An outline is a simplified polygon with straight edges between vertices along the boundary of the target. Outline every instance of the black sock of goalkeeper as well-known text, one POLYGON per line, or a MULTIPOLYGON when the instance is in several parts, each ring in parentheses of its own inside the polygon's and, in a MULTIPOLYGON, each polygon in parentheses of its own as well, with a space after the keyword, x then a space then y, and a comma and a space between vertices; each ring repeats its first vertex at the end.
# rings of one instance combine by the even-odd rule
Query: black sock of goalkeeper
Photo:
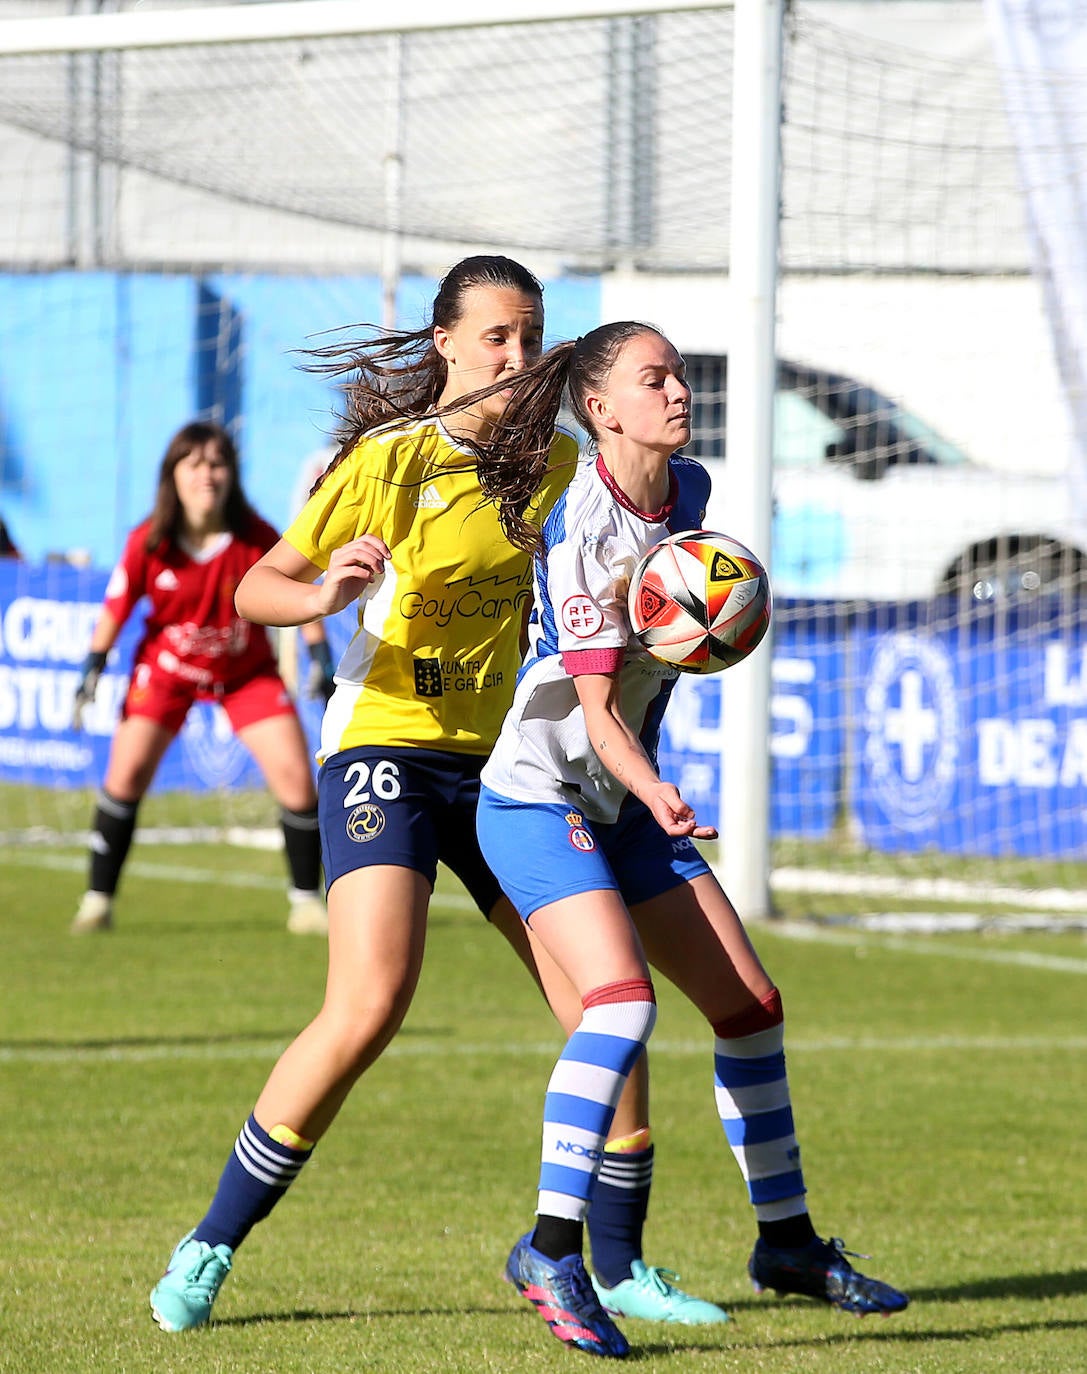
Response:
POLYGON ((321 855, 317 807, 307 811, 297 812, 281 807, 281 823, 292 888, 302 892, 311 892, 320 890, 321 874, 321 855))
POLYGON ((90 848, 90 864, 89 889, 112 896, 116 892, 122 868, 128 853, 134 833, 139 803, 119 801, 103 790, 98 797, 93 821, 90 848))

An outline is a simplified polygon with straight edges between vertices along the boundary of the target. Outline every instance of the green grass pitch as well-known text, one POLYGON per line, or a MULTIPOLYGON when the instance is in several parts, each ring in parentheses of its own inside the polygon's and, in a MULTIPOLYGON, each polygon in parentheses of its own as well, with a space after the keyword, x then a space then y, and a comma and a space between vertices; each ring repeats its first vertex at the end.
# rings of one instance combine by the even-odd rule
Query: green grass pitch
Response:
MULTIPOLYGON (((0 1116, 4 1171, 0 1200, 0 1372, 303 1374, 364 1370, 406 1374, 587 1369, 592 1358, 562 1349, 499 1275, 509 1246, 532 1221, 542 1094, 560 1041, 539 998, 503 943, 444 878, 435 901, 424 977, 402 1035, 358 1087, 296 1187, 242 1248, 208 1330, 168 1337, 151 1322, 146 1297, 176 1239, 202 1215, 229 1149, 277 1053, 320 1004, 324 943, 286 934, 281 855, 216 846, 159 849, 137 843, 111 935, 73 939, 66 930, 83 882, 78 852, 9 850, 0 857, 0 1116)), ((913 1305, 898 1318, 857 1320, 810 1302, 753 1295, 744 1268, 754 1231, 742 1184, 713 1111, 709 1032, 670 987, 663 986, 652 1054, 657 1173, 647 1232, 647 1259, 679 1270, 686 1288, 726 1306, 733 1321, 709 1331, 627 1322, 632 1368, 749 1373, 1050 1374, 1087 1369, 1087 1219, 1083 1138, 1087 1111, 1087 944, 1081 934, 892 937, 790 922, 757 925, 753 935, 785 998, 793 1095, 815 1222, 875 1258, 861 1265, 912 1292, 913 1305)))

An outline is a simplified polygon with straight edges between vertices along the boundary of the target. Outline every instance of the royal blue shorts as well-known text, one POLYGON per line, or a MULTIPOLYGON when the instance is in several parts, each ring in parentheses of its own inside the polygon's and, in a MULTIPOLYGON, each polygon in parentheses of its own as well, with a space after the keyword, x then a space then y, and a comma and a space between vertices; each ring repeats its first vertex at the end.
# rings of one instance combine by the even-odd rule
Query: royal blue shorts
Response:
POLYGON ((485 916, 490 913, 502 892, 480 852, 474 824, 484 758, 429 750, 358 747, 332 755, 320 769, 318 780, 319 821, 326 889, 340 876, 369 865, 397 865, 421 873, 434 886, 439 860, 457 875, 485 916))
POLYGON ((665 833, 642 804, 629 798, 614 825, 588 821, 576 808, 562 804, 517 802, 481 787, 477 823, 482 855, 525 922, 542 906, 577 893, 605 889, 617 890, 629 908, 711 870, 690 838, 672 838, 665 833))

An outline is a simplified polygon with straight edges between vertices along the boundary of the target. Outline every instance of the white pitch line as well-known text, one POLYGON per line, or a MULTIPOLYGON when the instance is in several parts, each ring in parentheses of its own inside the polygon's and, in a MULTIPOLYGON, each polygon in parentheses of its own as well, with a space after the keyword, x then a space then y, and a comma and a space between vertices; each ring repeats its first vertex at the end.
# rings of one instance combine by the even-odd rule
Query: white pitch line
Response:
MULTIPOLYGON (((256 1040, 232 1045, 217 1043, 127 1045, 121 1044, 40 1046, 0 1045, 0 1064, 66 1065, 71 1064, 139 1064, 151 1062, 273 1060, 286 1048, 286 1040, 256 1040)), ((1007 1036, 936 1036, 928 1037, 824 1037, 789 1041, 789 1053, 839 1054, 945 1052, 951 1050, 982 1054, 1057 1052, 1087 1053, 1087 1037, 1007 1036)), ((532 1055, 555 1059, 561 1048, 561 1042, 449 1042, 449 1038, 416 1034, 394 1042, 382 1057, 414 1058, 433 1055, 438 1047, 443 1058, 483 1059, 507 1059, 532 1055)), ((705 1041, 650 1041, 654 1058, 711 1057, 712 1040, 708 1032, 705 1041)))
MULTIPOLYGON (((918 934, 903 938, 881 933, 873 928, 880 918, 862 917, 869 924, 863 929, 772 918, 749 924, 787 939, 869 945, 923 957, 953 958, 966 961, 999 964, 1075 974, 1087 974, 1087 959, 1024 951, 1008 951, 956 946, 941 940, 925 940, 918 934)), ((234 870, 203 869, 131 859, 126 867, 130 873, 154 880, 197 883, 201 885, 281 891, 286 879, 234 870)), ((17 850, 4 855, 4 862, 51 871, 82 872, 86 863, 85 856, 55 854, 40 850, 17 850)), ((440 880, 437 900, 446 907, 462 911, 476 911, 474 902, 464 892, 442 890, 440 880)), ((1078 923, 1065 923, 1057 916, 1043 928, 1052 931, 1083 929, 1078 923)), ((960 912, 949 916, 946 931, 962 934, 964 918, 960 912)), ((1000 920, 976 917, 979 928, 1001 930, 1000 920)), ((940 930, 931 913, 925 913, 928 934, 936 933, 940 930)))
MULTIPOLYGON (((252 873, 214 869, 203 869, 185 865, 169 865, 133 858, 126 865, 126 872, 142 877, 174 882, 192 882, 196 884, 284 891, 287 883, 286 873, 282 878, 252 873)), ((3 857, 5 863, 47 871, 68 872, 83 872, 87 865, 86 855, 64 855, 31 850, 11 852, 3 857)))
MULTIPOLYGON (((770 887, 790 892, 878 897, 956 903, 972 902, 1054 912, 1087 914, 1087 890, 1064 888, 1031 889, 950 878, 906 878, 899 875, 851 873, 794 866, 775 867, 770 876, 770 887)), ((219 844, 272 851, 283 847, 279 828, 230 825, 197 827, 144 827, 138 832, 143 843, 181 846, 192 843, 219 844)), ((40 825, 17 831, 0 832, 0 849, 11 862, 28 851, 39 854, 51 848, 76 848, 85 850, 91 836, 85 831, 62 831, 40 825)))
POLYGON ((1032 951, 1006 951, 974 947, 966 948, 943 941, 933 941, 918 937, 905 938, 880 936, 870 933, 792 921, 763 922, 762 929, 771 930, 785 938, 803 942, 840 943, 853 946, 862 945, 920 956, 1044 969, 1048 971, 1087 975, 1087 959, 1036 953, 1032 951))
POLYGON ((771 885, 784 891, 842 895, 878 896, 952 902, 975 902, 1077 912, 1087 912, 1087 892, 1075 889, 1029 889, 944 878, 926 879, 921 878, 907 879, 892 875, 838 873, 793 867, 775 869, 771 875, 771 885))

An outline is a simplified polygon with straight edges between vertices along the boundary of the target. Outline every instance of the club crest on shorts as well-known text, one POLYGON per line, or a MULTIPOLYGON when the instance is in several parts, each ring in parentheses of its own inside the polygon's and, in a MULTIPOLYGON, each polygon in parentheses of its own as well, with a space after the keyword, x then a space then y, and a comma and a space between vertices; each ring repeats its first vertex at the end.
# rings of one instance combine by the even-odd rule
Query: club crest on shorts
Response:
POLYGON ((571 826, 568 837, 573 847, 582 852, 593 852, 596 848, 595 839, 590 830, 584 826, 583 819, 579 814, 572 812, 567 814, 566 819, 571 826))
POLYGON ((346 819, 346 829, 348 837, 353 841, 359 843, 367 843, 381 834, 385 826, 385 815, 381 808, 371 803, 365 803, 355 808, 346 819))

